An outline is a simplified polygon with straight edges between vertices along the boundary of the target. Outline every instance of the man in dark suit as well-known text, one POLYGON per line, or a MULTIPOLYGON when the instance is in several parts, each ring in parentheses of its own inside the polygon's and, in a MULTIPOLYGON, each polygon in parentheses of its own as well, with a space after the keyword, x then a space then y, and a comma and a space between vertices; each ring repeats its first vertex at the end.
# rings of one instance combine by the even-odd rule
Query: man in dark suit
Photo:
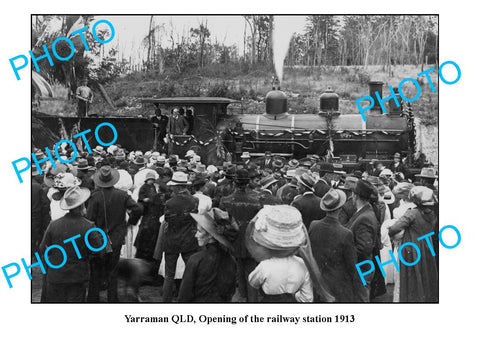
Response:
POLYGON ((265 158, 262 160, 260 165, 261 169, 265 170, 266 169, 272 169, 272 165, 273 161, 271 151, 265 151, 265 158))
POLYGON ((173 293, 175 284, 174 280, 178 257, 181 256, 186 265, 188 260, 198 249, 198 244, 195 236, 197 229, 197 224, 190 214, 198 212, 199 199, 193 196, 187 188, 192 183, 188 181, 188 175, 183 172, 175 172, 167 185, 171 187, 173 192, 172 197, 165 203, 165 219, 167 226, 163 240, 163 250, 165 253, 165 279, 163 287, 163 302, 171 302, 173 298, 173 293))
POLYGON ((297 180, 299 187, 300 195, 296 197, 293 201, 291 205, 298 209, 302 215, 302 219, 306 228, 309 229, 310 223, 314 220, 319 220, 325 217, 325 213, 320 208, 320 203, 321 199, 314 194, 313 189, 314 184, 315 186, 315 181, 313 177, 306 173, 303 173, 297 180))
MULTIPOLYGON (((57 250, 52 250, 48 255, 50 264, 59 266, 65 259, 66 263, 60 268, 48 268, 47 275, 43 282, 47 282, 45 302, 84 302, 90 275, 90 256, 94 253, 87 245, 84 238, 86 233, 96 225, 82 216, 85 209, 84 203, 90 196, 90 189, 73 186, 67 190, 60 202, 60 208, 69 211, 66 215, 50 223, 40 246, 40 251, 42 255, 49 246, 63 246, 66 256, 57 250), (73 240, 73 243, 66 243, 67 240, 73 240)), ((95 250, 103 246, 105 241, 98 231, 94 230, 88 233, 88 241, 95 250)), ((97 253, 104 253, 103 249, 97 253)))
POLYGON ((406 170, 405 166, 402 162, 400 153, 395 153, 394 156, 394 162, 389 166, 390 170, 394 173, 400 172, 404 174, 405 174, 406 170))
POLYGON ((313 255, 316 261, 328 288, 337 302, 354 302, 355 298, 356 288, 358 284, 355 279, 357 273, 355 265, 357 262, 357 257, 354 244, 352 232, 341 225, 338 218, 340 211, 346 200, 346 194, 340 190, 336 189, 332 189, 323 196, 320 205, 321 209, 326 213, 326 217, 321 220, 313 221, 310 226, 309 233, 313 255))
MULTIPOLYGON (((373 260, 373 250, 377 241, 377 232, 380 227, 372 206, 369 202, 370 198, 375 194, 375 189, 371 183, 365 180, 359 180, 356 184, 353 193, 352 198, 356 208, 356 211, 345 226, 353 232, 355 248, 357 254, 358 262, 369 260, 373 260)), ((360 302, 369 302, 370 292, 370 284, 375 273, 371 273, 365 276, 366 286, 360 287, 357 295, 360 302)), ((368 266, 362 264, 361 268, 362 272, 368 271, 368 266)), ((357 282, 361 283, 359 275, 356 275, 357 282)))
POLYGON ((256 191, 247 191, 247 187, 250 182, 250 175, 247 169, 238 169, 235 181, 235 189, 234 193, 221 199, 220 204, 220 209, 227 211, 230 216, 234 217, 239 226, 238 236, 233 240, 234 252, 234 256, 237 262, 237 277, 240 296, 249 302, 253 302, 257 301, 258 295, 256 290, 247 283, 248 276, 255 268, 257 264, 255 260, 251 257, 246 248, 245 243, 245 232, 248 225, 262 207, 261 199, 256 191))
POLYGON ((117 283, 118 265, 120 257, 120 251, 126 237, 128 224, 135 225, 141 217, 142 209, 126 192, 113 187, 119 180, 119 172, 109 166, 102 166, 98 172, 94 174, 93 180, 98 190, 93 193, 88 205, 87 218, 93 222, 107 234, 111 241, 112 252, 106 254, 105 258, 92 261, 92 272, 87 301, 92 302, 99 302, 99 294, 102 283, 108 281, 108 287, 107 298, 109 302, 118 302, 117 283), (127 223, 125 220, 127 210, 130 210, 130 217, 127 223))
POLYGON ((31 252, 35 254, 43 237, 44 232, 51 220, 50 213, 50 202, 41 184, 36 181, 36 177, 39 175, 36 166, 32 166, 31 203, 31 252))

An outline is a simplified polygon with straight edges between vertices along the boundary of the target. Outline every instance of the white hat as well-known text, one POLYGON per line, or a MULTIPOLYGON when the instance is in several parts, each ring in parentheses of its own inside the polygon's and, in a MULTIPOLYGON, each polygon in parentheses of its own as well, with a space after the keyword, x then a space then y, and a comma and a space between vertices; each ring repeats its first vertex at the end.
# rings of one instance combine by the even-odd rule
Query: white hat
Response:
POLYGON ((274 206, 266 205, 258 212, 253 235, 253 240, 260 245, 273 250, 279 250, 288 249, 301 246, 307 240, 307 232, 303 222, 301 214, 299 210, 292 206, 286 205, 276 205, 274 206))
POLYGON ((67 189, 61 200, 59 205, 61 209, 65 210, 69 210, 77 207, 84 203, 90 196, 90 190, 86 188, 81 188, 77 186, 74 186, 67 189))
POLYGON ((118 152, 118 146, 114 145, 112 145, 107 148, 107 152, 113 155, 114 155, 117 150, 118 152))
POLYGON ((185 156, 186 158, 189 157, 194 157, 192 156, 196 155, 195 151, 191 149, 187 151, 185 156))
POLYGON ((379 177, 393 176, 393 172, 390 169, 386 168, 384 169, 380 172, 379 177))
POLYGON ((166 183, 168 184, 167 185, 173 186, 178 185, 191 185, 191 183, 192 182, 188 181, 188 177, 187 173, 186 173, 178 171, 176 172, 174 172, 172 177, 170 181, 166 183))
POLYGON ((213 165, 209 165, 206 169, 207 173, 210 174, 216 173, 218 170, 218 168, 217 167, 213 165))
POLYGON ((250 158, 250 156, 249 152, 243 152, 241 156, 241 158, 250 158))
POLYGON ((127 171, 123 169, 119 169, 118 171, 120 175, 119 180, 114 186, 116 188, 124 191, 128 191, 133 186, 133 182, 132 177, 127 171))

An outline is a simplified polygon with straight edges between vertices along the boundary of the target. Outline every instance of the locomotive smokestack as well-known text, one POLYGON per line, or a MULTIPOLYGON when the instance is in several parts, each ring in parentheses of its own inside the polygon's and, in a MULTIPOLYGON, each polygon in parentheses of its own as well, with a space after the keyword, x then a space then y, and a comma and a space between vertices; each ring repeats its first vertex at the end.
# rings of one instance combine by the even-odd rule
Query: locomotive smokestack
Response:
POLYGON ((287 98, 286 94, 280 90, 280 82, 276 77, 272 77, 272 91, 268 92, 266 96, 266 112, 265 116, 274 119, 274 120, 288 116, 287 110, 288 112, 287 98))

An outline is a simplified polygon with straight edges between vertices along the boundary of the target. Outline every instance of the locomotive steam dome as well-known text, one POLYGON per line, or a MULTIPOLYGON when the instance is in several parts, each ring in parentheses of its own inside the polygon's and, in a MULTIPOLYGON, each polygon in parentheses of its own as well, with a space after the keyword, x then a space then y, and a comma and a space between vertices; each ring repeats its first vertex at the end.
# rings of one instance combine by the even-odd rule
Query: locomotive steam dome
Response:
POLYGON ((326 91, 320 95, 320 111, 323 112, 338 112, 339 108, 339 97, 329 86, 326 91))
POLYGON ((274 88, 272 91, 268 92, 266 96, 266 114, 265 116, 270 118, 277 119, 285 117, 288 115, 287 110, 288 112, 287 98, 286 94, 282 91, 274 88))

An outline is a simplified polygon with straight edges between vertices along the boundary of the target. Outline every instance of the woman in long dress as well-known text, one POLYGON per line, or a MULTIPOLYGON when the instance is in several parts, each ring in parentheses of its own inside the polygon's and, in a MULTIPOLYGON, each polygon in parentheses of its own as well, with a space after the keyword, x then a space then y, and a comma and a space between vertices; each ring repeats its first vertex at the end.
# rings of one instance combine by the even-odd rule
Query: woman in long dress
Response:
POLYGON ((420 241, 418 239, 431 232, 435 229, 437 218, 433 210, 435 202, 433 191, 430 189, 422 186, 418 186, 411 189, 409 197, 417 207, 408 209, 405 213, 394 225, 389 228, 389 232, 390 236, 394 236, 398 233, 404 230, 402 245, 406 243, 412 243, 416 245, 420 252, 420 256, 417 252, 416 248, 411 245, 406 245, 399 253, 399 258, 410 264, 416 262, 415 265, 410 266, 400 263, 400 302, 438 302, 438 293, 439 289, 438 276, 438 272, 434 257, 429 247, 433 245, 431 236, 420 241))

